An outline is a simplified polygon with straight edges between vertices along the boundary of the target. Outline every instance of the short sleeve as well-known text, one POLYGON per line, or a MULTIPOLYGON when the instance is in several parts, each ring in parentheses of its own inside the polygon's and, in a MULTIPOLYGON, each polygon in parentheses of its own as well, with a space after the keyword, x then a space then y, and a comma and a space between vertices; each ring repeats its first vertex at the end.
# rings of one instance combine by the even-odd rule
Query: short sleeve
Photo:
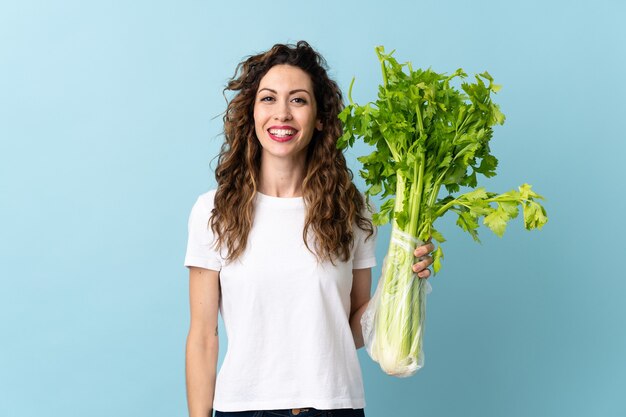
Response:
MULTIPOLYGON (((376 266, 376 260, 375 255, 377 231, 376 226, 374 226, 374 233, 370 236, 368 236, 368 232, 361 229, 357 226, 355 226, 355 248, 353 260, 353 269, 359 269, 370 268, 376 266)), ((366 217, 371 220, 374 209, 371 207, 367 207, 363 210, 366 217)))
POLYGON ((187 268, 193 266, 218 271, 222 269, 222 261, 219 253, 214 247, 214 235, 209 225, 209 221, 213 205, 214 190, 200 196, 192 208, 189 218, 188 225, 188 241, 184 264, 187 268))

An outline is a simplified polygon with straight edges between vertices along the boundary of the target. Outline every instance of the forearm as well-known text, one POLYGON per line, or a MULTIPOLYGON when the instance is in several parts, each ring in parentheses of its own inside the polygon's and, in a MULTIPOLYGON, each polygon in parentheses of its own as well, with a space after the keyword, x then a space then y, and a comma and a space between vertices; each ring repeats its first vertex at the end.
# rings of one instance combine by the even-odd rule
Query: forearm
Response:
POLYGON ((200 342, 189 336, 187 340, 186 353, 186 377, 187 397, 189 417, 210 417, 213 413, 213 403, 215 388, 218 351, 218 338, 216 334, 210 341, 204 342, 200 342))
POLYGON ((350 325, 355 343, 356 349, 358 349, 364 346, 364 341, 361 323, 360 322, 363 314, 367 308, 369 301, 360 307, 354 312, 350 318, 350 325))

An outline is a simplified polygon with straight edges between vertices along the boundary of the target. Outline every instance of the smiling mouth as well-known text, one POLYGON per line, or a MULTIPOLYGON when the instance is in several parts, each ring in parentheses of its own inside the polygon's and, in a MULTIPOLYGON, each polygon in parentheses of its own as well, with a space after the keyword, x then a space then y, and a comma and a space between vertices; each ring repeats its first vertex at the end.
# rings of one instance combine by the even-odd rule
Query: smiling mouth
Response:
POLYGON ((281 142, 285 142, 290 140, 294 138, 298 130, 292 129, 268 129, 268 133, 271 138, 276 141, 281 142))

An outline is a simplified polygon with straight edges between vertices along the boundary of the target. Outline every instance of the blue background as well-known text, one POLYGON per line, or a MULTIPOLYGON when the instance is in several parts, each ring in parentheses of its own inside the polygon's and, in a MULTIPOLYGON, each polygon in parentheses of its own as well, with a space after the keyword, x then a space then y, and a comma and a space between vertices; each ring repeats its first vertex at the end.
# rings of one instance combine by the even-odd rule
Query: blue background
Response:
MULTIPOLYGON (((356 75, 354 96, 360 103, 373 99, 381 76, 373 47, 382 43, 402 61, 448 73, 462 66, 469 74, 488 70, 503 87, 496 99, 508 119, 496 132, 491 146, 500 163, 498 176, 481 184, 502 193, 526 181, 545 197, 550 220, 542 232, 525 232, 518 218, 500 240, 482 227, 483 245, 476 244, 446 217, 438 225, 447 238, 443 271, 431 281, 425 342, 426 366, 411 379, 396 379, 385 375, 363 350, 359 351, 366 389, 368 416, 626 416, 626 314, 624 268, 623 178, 626 53, 626 8, 623 1, 391 1, 295 2, 107 1, 1 1, 0 7, 0 416, 185 416, 184 347, 189 317, 187 271, 183 266, 188 212, 197 196, 214 185, 210 164, 221 142, 222 89, 242 57, 268 49, 272 44, 306 39, 328 59, 331 75, 345 89, 356 75)), ((389 230, 383 227, 378 243, 379 261, 383 258, 389 230)), ((367 149, 357 149, 348 153, 351 167, 358 172, 355 158, 367 149)), ((227 345, 222 337, 221 362, 227 345)))

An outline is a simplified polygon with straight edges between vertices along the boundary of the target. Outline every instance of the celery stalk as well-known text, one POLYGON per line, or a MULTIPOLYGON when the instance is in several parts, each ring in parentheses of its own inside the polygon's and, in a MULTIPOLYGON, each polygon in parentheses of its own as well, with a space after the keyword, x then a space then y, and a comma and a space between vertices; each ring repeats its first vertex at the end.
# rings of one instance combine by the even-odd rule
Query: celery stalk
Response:
POLYGON ((358 137, 373 147, 372 153, 358 157, 364 168, 359 172, 368 186, 367 197, 379 195, 386 200, 373 219, 375 224, 382 225, 391 222, 392 234, 383 270, 376 292, 361 320, 368 353, 387 373, 398 376, 410 376, 423 365, 422 346, 426 295, 430 287, 426 281, 418 278, 412 270, 414 247, 431 238, 440 244, 433 254, 433 272, 438 274, 443 256, 441 245, 446 240, 434 227, 434 222, 450 210, 458 215, 457 225, 478 241, 478 230, 481 221, 498 236, 502 236, 509 220, 516 218, 522 208, 525 229, 540 229, 547 221, 546 211, 539 202, 543 197, 535 193, 528 184, 499 195, 477 186, 477 176, 493 177, 498 163, 489 146, 495 125, 504 123, 505 118, 491 98, 500 89, 488 72, 476 75, 474 84, 463 80, 459 89, 450 84, 455 80, 462 80, 467 76, 461 68, 449 75, 413 68, 410 63, 400 64, 381 47, 376 47, 383 77, 376 101, 362 106, 352 102, 353 79, 348 95, 350 102, 339 116, 345 131, 336 144, 341 150, 353 145, 358 137), (473 190, 460 195, 453 195, 464 186, 473 190), (439 199, 439 192, 445 189, 449 194, 439 199))

